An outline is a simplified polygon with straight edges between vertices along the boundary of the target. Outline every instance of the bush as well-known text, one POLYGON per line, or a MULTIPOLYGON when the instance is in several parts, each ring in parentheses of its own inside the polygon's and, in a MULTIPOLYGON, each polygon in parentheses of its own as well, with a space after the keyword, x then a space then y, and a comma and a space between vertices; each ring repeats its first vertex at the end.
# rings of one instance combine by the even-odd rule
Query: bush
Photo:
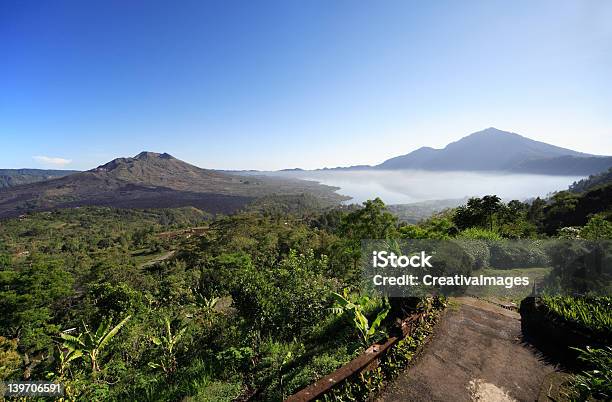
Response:
POLYGON ((606 220, 602 214, 598 214, 591 217, 587 223, 580 231, 580 237, 586 239, 593 240, 608 239, 612 239, 612 223, 606 220))
POLYGON ((292 339, 296 334, 313 325, 325 315, 325 308, 329 305, 327 301, 332 289, 332 283, 324 278, 322 272, 326 270, 327 258, 316 259, 311 251, 304 255, 298 255, 295 251, 291 251, 289 255, 277 267, 263 268, 248 267, 237 274, 236 287, 231 291, 235 306, 243 317, 251 321, 255 328, 265 335, 273 334, 280 339, 292 339))
POLYGON ((544 267, 550 265, 550 259, 540 243, 535 241, 507 241, 503 242, 495 242, 491 244, 490 249, 491 254, 490 263, 491 267, 505 269, 532 267, 544 267))
POLYGON ((17 350, 18 341, 5 338, 5 337, 0 336, 0 380, 6 380, 14 377, 18 372, 21 367, 22 363, 21 357, 17 350))
POLYGON ((579 400, 585 401, 595 399, 604 401, 608 401, 612 399, 612 348, 610 347, 599 349, 587 347, 585 350, 580 349, 576 349, 581 355, 577 358, 590 366, 590 370, 586 370, 575 377, 572 385, 577 392, 579 400))
POLYGON ((488 241, 484 240, 459 240, 458 242, 466 253, 471 257, 473 262, 472 265, 474 269, 479 269, 488 268, 490 261, 490 254, 489 245, 488 241))
POLYGON ((549 276, 547 285, 560 292, 585 294, 589 293, 609 295, 612 290, 612 241, 600 241, 596 242, 575 240, 557 240, 546 247, 550 256, 553 269, 549 276))
POLYGON ((572 325, 586 332, 597 335, 600 340, 612 339, 612 297, 582 297, 560 296, 542 296, 541 299, 549 312, 572 325))
POLYGON ((495 232, 490 230, 477 227, 474 227, 463 230, 457 236, 457 238, 464 239, 468 239, 489 240, 498 241, 502 239, 502 238, 499 234, 495 232))

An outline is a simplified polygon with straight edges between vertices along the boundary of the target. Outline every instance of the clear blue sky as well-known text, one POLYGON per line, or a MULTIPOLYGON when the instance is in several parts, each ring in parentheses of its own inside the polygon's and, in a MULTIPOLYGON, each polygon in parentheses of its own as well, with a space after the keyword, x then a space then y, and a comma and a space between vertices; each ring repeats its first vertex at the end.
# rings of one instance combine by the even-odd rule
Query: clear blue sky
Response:
POLYGON ((292 1, 37 1, 0 0, 0 167, 55 167, 88 169, 119 156, 132 156, 143 150, 167 152, 204 168, 273 169, 298 166, 308 168, 378 162, 424 145, 440 147, 469 133, 492 126, 584 152, 612 155, 612 1, 344 1, 314 0, 292 1))

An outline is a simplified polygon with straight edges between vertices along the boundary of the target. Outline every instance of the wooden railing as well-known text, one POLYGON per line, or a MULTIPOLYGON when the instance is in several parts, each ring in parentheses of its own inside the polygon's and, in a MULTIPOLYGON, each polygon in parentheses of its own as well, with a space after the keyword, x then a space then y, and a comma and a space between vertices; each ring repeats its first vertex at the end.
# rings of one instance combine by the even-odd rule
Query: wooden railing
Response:
POLYGON ((383 344, 373 344, 357 357, 330 374, 322 378, 287 398, 284 402, 305 402, 312 401, 322 396, 338 385, 360 373, 369 371, 375 369, 379 366, 381 360, 391 348, 404 338, 412 334, 412 332, 423 319, 426 313, 419 313, 410 316, 402 321, 396 336, 391 336, 383 344))

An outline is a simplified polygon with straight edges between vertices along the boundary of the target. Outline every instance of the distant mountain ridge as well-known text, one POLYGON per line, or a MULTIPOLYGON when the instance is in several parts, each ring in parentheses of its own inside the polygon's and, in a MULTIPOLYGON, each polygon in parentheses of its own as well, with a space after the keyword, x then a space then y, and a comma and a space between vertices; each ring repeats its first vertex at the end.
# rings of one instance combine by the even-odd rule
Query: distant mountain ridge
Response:
POLYGON ((387 160, 378 165, 368 166, 361 165, 342 168, 333 168, 329 170, 355 170, 374 169, 395 170, 410 169, 440 171, 497 171, 554 175, 586 175, 598 173, 612 166, 612 157, 592 155, 552 145, 525 137, 518 134, 504 131, 491 127, 469 135, 449 144, 440 150, 429 147, 422 147, 407 154, 398 156, 387 160))
POLYGON ((579 152, 533 140, 518 134, 504 131, 492 127, 487 129, 471 134, 440 149, 424 147, 405 155, 389 159, 374 167, 380 169, 409 169, 466 171, 506 171, 528 173, 576 175, 590 174, 605 169, 612 164, 612 157, 603 157, 579 152))
POLYGON ((61 177, 79 172, 75 170, 56 170, 32 169, 26 168, 28 169, 0 169, 0 188, 14 187, 18 185, 27 184, 51 179, 61 177))
POLYGON ((12 216, 27 212, 62 207, 74 207, 88 205, 96 205, 135 208, 154 208, 192 206, 214 213, 230 213, 245 206, 256 198, 275 195, 315 194, 324 201, 334 203, 345 199, 334 192, 337 188, 299 180, 252 176, 248 177, 200 168, 175 158, 167 153, 142 152, 134 157, 128 158, 118 158, 88 171, 76 173, 59 178, 0 190, 0 217, 12 216))

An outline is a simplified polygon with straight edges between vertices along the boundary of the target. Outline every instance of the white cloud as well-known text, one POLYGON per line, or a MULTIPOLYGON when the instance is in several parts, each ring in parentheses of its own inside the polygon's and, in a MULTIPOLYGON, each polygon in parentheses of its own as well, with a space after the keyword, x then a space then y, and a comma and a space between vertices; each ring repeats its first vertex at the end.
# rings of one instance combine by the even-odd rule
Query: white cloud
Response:
POLYGON ((33 159, 42 164, 46 165, 50 165, 58 167, 62 167, 71 163, 72 161, 73 160, 58 157, 40 156, 33 156, 33 159))

